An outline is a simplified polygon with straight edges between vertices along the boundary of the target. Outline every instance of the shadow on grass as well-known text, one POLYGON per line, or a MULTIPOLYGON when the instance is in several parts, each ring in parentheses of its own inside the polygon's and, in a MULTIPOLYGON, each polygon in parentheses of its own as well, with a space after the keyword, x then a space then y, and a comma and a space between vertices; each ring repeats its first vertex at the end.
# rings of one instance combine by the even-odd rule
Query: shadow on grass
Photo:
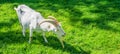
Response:
MULTIPOLYGON (((62 48, 61 44, 60 43, 57 38, 58 37, 51 36, 47 37, 47 38, 49 42, 50 43, 45 43, 42 36, 34 36, 36 37, 32 37, 32 44, 36 44, 42 43, 44 46, 51 47, 57 50, 59 49, 63 51, 64 53, 64 51, 69 53, 72 54, 90 54, 90 51, 86 51, 81 48, 82 47, 77 47, 77 50, 76 47, 74 47, 66 42, 64 42, 65 48, 62 48), (37 43, 33 40, 39 40, 39 43, 37 41, 37 43)), ((14 44, 28 42, 28 41, 29 36, 27 34, 26 37, 23 37, 22 33, 19 31, 10 31, 8 32, 0 32, 0 45, 1 43, 0 48, 1 48, 6 45, 10 44, 14 44)), ((28 44, 29 44, 30 43, 28 43, 28 44)))
MULTIPOLYGON (((29 35, 26 35, 27 37, 23 37, 22 32, 21 31, 17 31, 15 30, 15 31, 14 30, 8 30, 4 32, 3 31, 0 31, 0 36, 2 36, 0 37, 0 42, 2 45, 0 45, 0 48, 3 47, 4 45, 7 45, 7 44, 23 43, 28 41, 28 37, 29 35)), ((44 41, 39 38, 43 38, 42 36, 39 37, 38 35, 38 38, 35 37, 33 37, 33 40, 32 41, 34 41, 34 39, 36 39, 40 41, 40 43, 42 43, 44 45, 49 47, 51 47, 55 49, 59 49, 63 51, 69 52, 70 54, 74 54, 75 53, 75 54, 90 54, 90 52, 87 52, 83 50, 81 47, 78 47, 79 49, 77 49, 74 47, 72 45, 68 44, 65 42, 65 49, 62 48, 60 42, 55 37, 49 37, 47 39, 50 40, 49 43, 47 44, 44 41), (51 39, 53 39, 52 41, 51 39)), ((64 7, 64 6, 60 6, 60 7, 54 6, 53 4, 57 4, 58 3, 58 6, 60 1, 59 2, 54 0, 54 1, 52 2, 52 0, 51 0, 50 1, 48 0, 48 1, 41 0, 40 2, 43 2, 44 4, 42 4, 43 6, 40 5, 40 4, 38 5, 37 6, 33 5, 34 3, 36 3, 38 0, 35 1, 30 1, 30 0, 17 0, 16 2, 15 0, 0 0, 0 4, 3 4, 3 3, 25 3, 25 4, 28 4, 31 5, 32 7, 37 8, 37 7, 43 7, 43 9, 48 9, 54 12, 57 12, 58 9, 61 8, 64 9, 64 8, 67 8, 67 6, 64 7), (43 7, 44 6, 44 4, 47 4, 47 5, 45 5, 45 7, 43 7), (50 3, 52 3, 51 5, 50 3), (49 8, 48 6, 50 6, 49 8), (49 3, 49 2, 51 2, 49 3), (6 1, 7 1, 7 2, 6 1), (55 2, 55 3, 54 2, 55 2), (56 2, 57 2, 57 3, 56 2), (30 4, 29 3, 30 3, 30 4), (32 3, 32 4, 31 3, 32 3)), ((12 25, 18 21, 18 18, 10 20, 9 22, 2 22, 0 24, 1 27, 0 27, 0 29, 6 27, 9 29, 11 28, 12 25)), ((77 13, 77 14, 81 14, 81 12, 78 12, 75 10, 72 9, 72 10, 69 10, 69 11, 72 11, 72 14, 76 14, 77 13)), ((70 5, 69 8, 73 8, 70 5)), ((13 5, 16 6, 17 4, 13 5)), ((62 3, 59 4, 62 5, 62 3)), ((34 42, 33 43, 34 44, 34 42)), ((62 1, 63 2, 63 1, 62 1)), ((68 9, 67 10, 68 10, 68 9)))
MULTIPOLYGON (((93 23, 95 23, 94 27, 95 26, 98 27, 98 28, 112 31, 116 32, 120 32, 120 30, 119 30, 108 25, 107 22, 115 21, 116 22, 120 22, 119 17, 120 19, 120 8, 119 10, 120 5, 120 1, 116 0, 113 1, 109 0, 103 1, 105 0, 92 0, 94 1, 86 0, 87 1, 83 0, 68 0, 70 1, 64 0, 58 0, 60 1, 52 0, 33 0, 35 1, 31 0, 0 0, 0 4, 7 3, 16 3, 23 4, 23 3, 28 5, 32 8, 38 9, 38 7, 44 9, 52 11, 57 13, 59 11, 57 10, 62 9, 69 13, 70 15, 69 19, 70 21, 69 23, 72 25, 74 25, 74 23, 82 22, 84 26, 85 25, 89 25, 93 23), (96 9, 94 10, 90 10, 87 12, 92 13, 100 14, 101 16, 97 18, 94 20, 90 18, 85 18, 81 19, 81 15, 82 16, 84 12, 81 12, 81 10, 79 10, 73 7, 77 6, 76 5, 80 6, 84 6, 88 7, 94 5, 96 9), (33 5, 34 4, 36 5, 33 5)), ((49 44, 43 43, 45 42, 41 42, 42 40, 39 41, 42 43, 44 44, 42 45, 45 45, 49 47, 51 47, 55 49, 60 49, 64 51, 70 52, 71 54, 74 53, 89 54, 89 52, 87 52, 81 49, 81 47, 78 47, 79 49, 74 48, 74 47, 69 44, 68 45, 65 41, 65 47, 67 48, 63 49, 62 49, 60 44, 58 40, 54 37, 48 37, 47 39, 49 40, 49 44), (51 40, 52 39, 54 40, 51 40)), ((24 41, 28 41, 28 38, 23 38, 21 34, 21 32, 17 31, 11 31, 7 32, 0 32, 0 42, 7 43, 23 43, 24 41)), ((14 23, 15 20, 11 20, 10 22, 13 22, 11 23, 7 22, 7 23, 5 22, 1 22, 0 24, 0 28, 4 27, 8 27, 12 26, 12 23, 14 23)), ((61 16, 65 16, 60 13, 57 14, 60 14, 61 16)), ((41 38, 43 37, 38 37, 41 38)), ((74 27, 76 27, 75 25, 74 27)))
MULTIPOLYGON (((44 46, 51 47, 54 49, 58 50, 62 50, 64 53, 64 51, 69 53, 72 54, 90 54, 90 51, 86 51, 84 50, 80 47, 76 47, 71 45, 66 42, 64 42, 65 48, 62 48, 62 47, 58 39, 56 38, 58 37, 51 36, 47 37, 48 43, 45 43, 45 42, 42 36, 36 36, 38 37, 33 37, 33 41, 34 40, 36 39, 40 41, 40 43, 42 43, 44 46), (76 48, 77 48, 77 49, 76 50, 76 48)), ((39 44, 39 43, 32 42, 34 43, 32 44, 39 44)))
MULTIPOLYGON (((18 31, 11 31, 7 32, 0 32, 0 43, 7 44, 22 43, 23 43, 27 41, 28 41, 28 37, 23 37, 22 33, 18 31)), ((0 47, 2 47, 1 45, 0 47)))
POLYGON ((19 18, 14 18, 16 19, 10 19, 9 21, 1 22, 0 23, 0 30, 2 28, 6 28, 6 26, 9 30, 13 24, 17 23, 18 19, 19 18))
POLYGON ((120 30, 119 30, 115 28, 112 27, 114 26, 109 26, 108 23, 109 22, 113 21, 118 22, 120 22, 119 17, 120 19, 120 8, 119 10, 120 5, 120 1, 116 0, 113 1, 109 0, 104 0, 106 1, 102 0, 68 0, 70 1, 64 0, 57 0, 59 1, 53 0, 33 0, 35 1, 31 0, 0 0, 0 2, 1 4, 6 3, 18 3, 13 5, 15 6, 21 4, 25 4, 29 6, 34 9, 39 9, 48 10, 58 14, 62 16, 66 16, 67 15, 63 13, 59 13, 59 11, 57 10, 63 9, 61 10, 65 10, 64 11, 69 13, 69 16, 66 17, 68 17, 70 21, 69 23, 75 27, 77 28, 79 26, 74 26, 75 22, 77 24, 79 24, 79 22, 82 22, 84 26, 85 25, 91 25, 92 23, 96 24, 94 26, 98 27, 98 28, 110 31, 119 32, 120 30), (97 17, 99 18, 94 18, 96 20, 93 20, 93 18, 85 18, 84 17, 81 19, 82 16, 86 14, 82 14, 85 13, 87 11, 89 13, 97 14, 101 15, 97 17), (80 11, 83 10, 84 8, 79 9, 79 5, 81 8, 82 6, 86 8, 85 9, 88 9, 84 11, 80 11), (91 6, 95 7, 92 9, 88 7, 93 7, 91 6), (76 7, 77 5, 78 7, 78 8, 76 7))
POLYGON ((84 25, 89 25, 93 23, 96 24, 94 26, 98 27, 98 28, 110 31, 116 32, 120 32, 120 30, 117 29, 112 26, 108 25, 109 22, 118 22, 119 24, 120 20, 119 21, 120 17, 119 14, 120 16, 120 11, 119 6, 120 8, 120 2, 119 4, 120 1, 116 0, 112 1, 108 0, 104 1, 100 1, 96 0, 98 1, 85 1, 83 2, 87 5, 85 6, 90 5, 88 7, 92 5, 94 5, 96 9, 90 10, 89 14, 90 13, 94 13, 95 15, 95 13, 101 15, 99 17, 95 19, 87 18, 80 19, 80 20, 83 24, 84 25))

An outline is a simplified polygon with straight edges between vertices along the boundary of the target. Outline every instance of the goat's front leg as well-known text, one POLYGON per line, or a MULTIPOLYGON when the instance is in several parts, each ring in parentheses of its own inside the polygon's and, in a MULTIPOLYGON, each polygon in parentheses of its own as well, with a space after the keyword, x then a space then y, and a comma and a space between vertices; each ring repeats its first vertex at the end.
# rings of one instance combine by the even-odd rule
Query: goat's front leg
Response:
POLYGON ((63 48, 64 48, 64 45, 62 37, 59 36, 58 38, 63 48))
POLYGON ((30 25, 30 34, 29 39, 29 43, 31 43, 33 31, 32 27, 30 25))
POLYGON ((43 37, 45 42, 48 43, 48 42, 45 36, 45 32, 43 32, 43 37))

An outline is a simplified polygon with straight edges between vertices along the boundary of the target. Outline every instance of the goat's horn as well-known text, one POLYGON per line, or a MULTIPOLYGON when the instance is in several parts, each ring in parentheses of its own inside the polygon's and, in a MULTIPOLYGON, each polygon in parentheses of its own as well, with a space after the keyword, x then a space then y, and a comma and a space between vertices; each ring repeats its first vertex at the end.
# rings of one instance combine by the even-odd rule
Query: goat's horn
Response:
POLYGON ((39 24, 40 25, 45 22, 47 22, 51 23, 55 26, 58 26, 58 24, 55 20, 49 19, 44 19, 40 21, 39 24))
POLYGON ((59 22, 55 19, 56 18, 52 16, 48 16, 48 18, 56 21, 57 22, 59 22))

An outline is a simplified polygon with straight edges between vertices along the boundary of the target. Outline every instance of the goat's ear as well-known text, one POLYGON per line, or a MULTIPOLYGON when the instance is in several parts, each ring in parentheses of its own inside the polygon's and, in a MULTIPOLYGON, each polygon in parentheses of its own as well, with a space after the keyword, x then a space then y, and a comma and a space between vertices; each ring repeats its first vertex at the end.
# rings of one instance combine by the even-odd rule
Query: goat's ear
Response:
POLYGON ((15 8, 14 6, 14 10, 17 10, 16 6, 15 8))

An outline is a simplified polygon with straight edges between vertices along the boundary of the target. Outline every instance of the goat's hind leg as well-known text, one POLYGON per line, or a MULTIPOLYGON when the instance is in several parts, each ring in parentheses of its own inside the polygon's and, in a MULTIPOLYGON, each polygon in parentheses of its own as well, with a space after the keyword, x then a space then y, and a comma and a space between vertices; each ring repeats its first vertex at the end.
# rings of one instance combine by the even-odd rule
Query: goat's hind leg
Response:
POLYGON ((22 26, 22 33, 25 38, 25 31, 26 33, 25 29, 26 30, 25 26, 22 26))

